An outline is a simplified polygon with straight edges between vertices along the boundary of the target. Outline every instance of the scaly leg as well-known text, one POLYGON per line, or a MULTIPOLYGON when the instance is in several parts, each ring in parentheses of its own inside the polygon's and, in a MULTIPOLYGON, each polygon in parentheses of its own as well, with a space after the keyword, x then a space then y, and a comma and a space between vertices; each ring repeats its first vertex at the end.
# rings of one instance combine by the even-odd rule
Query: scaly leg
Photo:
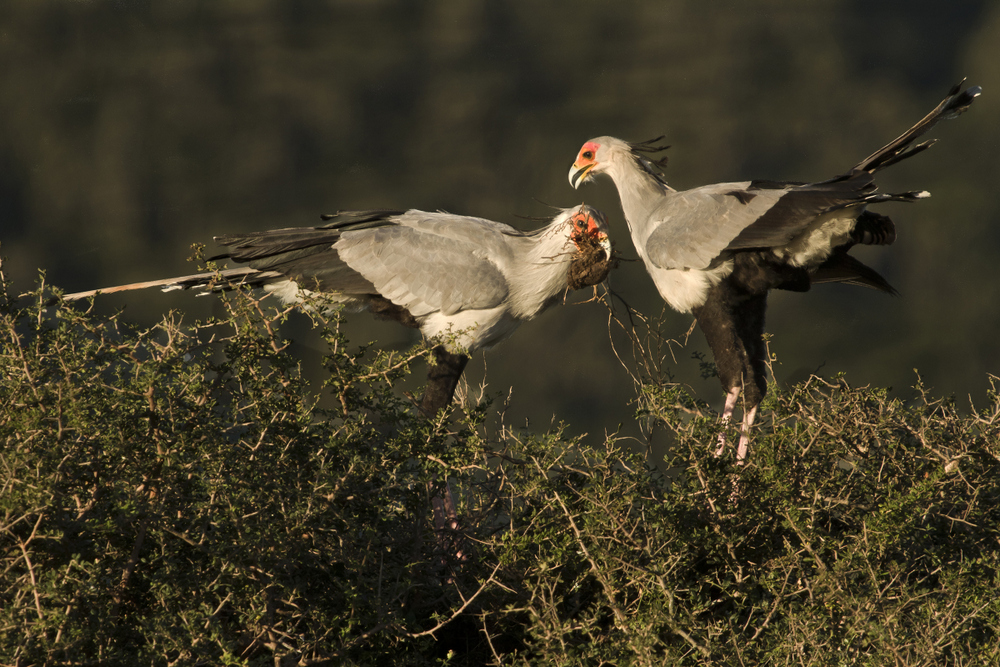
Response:
POLYGON ((741 427, 741 433, 737 450, 737 462, 742 465, 747 456, 749 440, 749 431, 754 421, 756 415, 757 407, 756 405, 745 412, 741 427))
MULTIPOLYGON (((741 386, 735 386, 727 393, 723 412, 720 420, 726 425, 731 421, 733 413, 741 392, 741 386)), ((723 454, 727 444, 725 433, 719 433, 718 440, 719 447, 713 454, 717 458, 723 454)))

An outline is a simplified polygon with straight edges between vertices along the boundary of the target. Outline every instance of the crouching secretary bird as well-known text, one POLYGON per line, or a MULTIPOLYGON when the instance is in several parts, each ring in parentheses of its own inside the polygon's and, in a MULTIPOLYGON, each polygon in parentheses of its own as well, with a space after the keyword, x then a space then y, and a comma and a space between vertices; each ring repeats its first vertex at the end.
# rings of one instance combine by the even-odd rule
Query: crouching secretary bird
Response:
POLYGON ((437 343, 420 409, 430 417, 449 404, 471 352, 490 347, 509 336, 522 322, 530 320, 558 301, 567 288, 578 289, 603 282, 611 267, 611 248, 604 214, 584 205, 561 211, 547 226, 526 233, 499 222, 438 212, 408 211, 355 211, 322 216, 329 223, 316 227, 283 229, 215 237, 230 250, 216 258, 248 264, 244 267, 66 295, 68 301, 100 294, 151 287, 165 289, 259 287, 288 304, 300 303, 310 293, 335 307, 367 311, 420 330, 427 339, 437 343))
MULTIPOLYGON (((981 93, 979 86, 962 90, 962 82, 934 109, 911 128, 840 176, 816 183, 792 183, 758 180, 714 184, 683 191, 672 190, 656 167, 664 163, 645 156, 666 149, 655 141, 632 144, 612 137, 594 138, 584 144, 568 174, 573 188, 604 172, 615 182, 635 247, 662 297, 677 311, 692 313, 710 345, 726 395, 722 419, 729 422, 742 392, 744 413, 736 459, 746 459, 749 429, 766 390, 766 350, 762 338, 768 290, 807 291, 813 283, 839 282, 870 287, 892 294, 896 292, 881 275, 848 254, 855 244, 890 244, 896 238, 893 223, 887 216, 868 210, 868 205, 891 201, 913 201, 930 196, 924 190, 885 195, 876 191, 874 173, 927 149, 934 141, 914 142, 942 119, 954 117, 966 110, 981 93)), ((725 439, 720 437, 719 456, 725 448, 725 439)))

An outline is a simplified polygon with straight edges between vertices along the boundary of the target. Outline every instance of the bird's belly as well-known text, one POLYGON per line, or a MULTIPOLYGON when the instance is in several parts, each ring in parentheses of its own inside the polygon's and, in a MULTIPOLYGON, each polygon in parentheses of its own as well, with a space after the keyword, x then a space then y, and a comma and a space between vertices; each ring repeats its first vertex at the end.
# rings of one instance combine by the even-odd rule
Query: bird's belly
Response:
POLYGON ((295 305, 307 312, 317 312, 322 315, 329 316, 344 309, 348 311, 358 312, 364 309, 365 305, 364 301, 356 298, 334 292, 313 292, 312 290, 300 288, 294 280, 285 280, 262 286, 262 290, 267 294, 275 296, 284 306, 295 305))
POLYGON ((312 293, 308 290, 301 290, 296 282, 288 280, 268 284, 263 287, 263 291, 275 296, 285 305, 293 305, 301 303, 303 297, 312 293))
POLYGON ((510 335, 520 325, 520 320, 509 316, 503 306, 492 309, 461 311, 449 316, 436 311, 420 319, 420 328, 423 335, 430 340, 444 344, 452 353, 464 350, 471 352, 480 349, 488 349, 510 335))
POLYGON ((647 266, 661 297, 674 309, 683 313, 689 313, 694 308, 703 304, 711 287, 727 276, 732 270, 732 262, 728 261, 715 268, 708 270, 686 269, 663 269, 647 266))

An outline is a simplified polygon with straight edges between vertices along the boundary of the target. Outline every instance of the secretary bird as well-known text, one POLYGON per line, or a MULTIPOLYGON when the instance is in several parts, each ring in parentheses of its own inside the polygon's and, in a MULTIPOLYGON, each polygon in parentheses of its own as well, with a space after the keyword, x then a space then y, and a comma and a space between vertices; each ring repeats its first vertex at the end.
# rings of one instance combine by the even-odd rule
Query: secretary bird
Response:
POLYGON ((473 351, 492 347, 553 304, 568 288, 577 289, 603 282, 611 268, 611 249, 606 216, 596 209, 583 205, 562 211, 546 226, 528 233, 494 221, 439 212, 378 210, 340 212, 322 217, 329 222, 319 227, 293 228, 215 237, 231 250, 211 259, 229 259, 248 266, 64 295, 68 301, 109 293, 153 287, 165 289, 258 287, 277 296, 284 304, 296 304, 314 292, 333 307, 363 310, 417 329, 429 340, 437 343, 419 409, 430 418, 451 402, 458 381, 473 351))
MULTIPOLYGON (((693 314, 713 353, 726 396, 722 419, 729 422, 742 392, 744 409, 736 460, 746 459, 749 429, 766 391, 766 352, 763 336, 767 294, 772 288, 806 292, 813 283, 836 282, 866 286, 892 294, 897 293, 882 276, 847 253, 856 244, 891 244, 895 238, 894 224, 888 217, 869 210, 867 205, 890 201, 913 201, 930 196, 925 190, 883 195, 876 190, 874 173, 929 148, 935 140, 912 143, 942 120, 962 114, 982 92, 980 86, 962 90, 964 80, 952 88, 945 99, 914 126, 843 174, 817 183, 796 183, 759 180, 713 184, 680 192, 670 187, 658 169, 666 160, 654 161, 645 156, 667 149, 656 142, 630 143, 611 137, 597 137, 583 144, 568 175, 574 189, 604 172, 615 182, 633 242, 661 296, 677 311, 693 314)), ((717 457, 723 453, 727 441, 720 435, 717 457)))

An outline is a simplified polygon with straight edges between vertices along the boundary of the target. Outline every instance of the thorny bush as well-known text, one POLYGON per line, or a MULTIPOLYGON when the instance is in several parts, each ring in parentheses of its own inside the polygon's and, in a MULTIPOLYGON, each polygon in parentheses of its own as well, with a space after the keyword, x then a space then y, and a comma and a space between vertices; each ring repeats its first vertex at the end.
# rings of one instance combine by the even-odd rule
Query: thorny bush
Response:
POLYGON ((999 395, 993 391, 989 405, 963 416, 951 402, 921 394, 910 404, 888 397, 885 391, 816 378, 769 397, 748 466, 710 457, 719 429, 715 415, 680 387, 637 374, 640 417, 672 437, 671 452, 659 468, 618 441, 511 430, 490 399, 469 400, 454 414, 427 421, 395 386, 407 372, 423 373, 424 346, 402 356, 349 347, 334 319, 316 324, 324 329, 328 378, 320 391, 307 385, 280 332, 285 315, 240 292, 225 297, 226 317, 187 324, 174 314, 148 330, 57 301, 43 288, 23 298, 9 297, 5 286, 0 307, 0 663, 7 665, 105 664, 196 665, 426 664, 627 665, 975 665, 1000 662, 999 395), (431 500, 449 478, 458 503, 459 536, 435 532, 431 500))

